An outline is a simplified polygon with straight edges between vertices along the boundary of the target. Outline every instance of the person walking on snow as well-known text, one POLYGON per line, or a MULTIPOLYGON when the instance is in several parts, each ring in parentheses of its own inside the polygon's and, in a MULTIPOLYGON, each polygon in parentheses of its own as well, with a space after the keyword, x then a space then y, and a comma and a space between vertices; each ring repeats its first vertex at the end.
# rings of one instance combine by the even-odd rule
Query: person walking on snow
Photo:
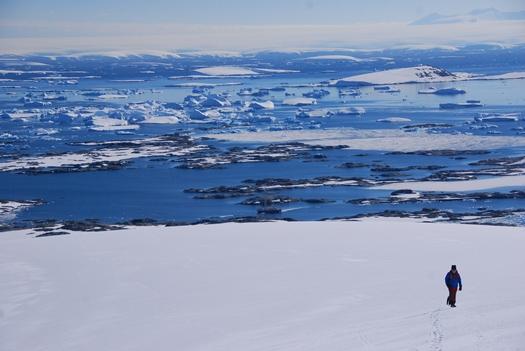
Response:
POLYGON ((446 274, 445 278, 445 282, 447 287, 449 291, 449 295, 447 299, 447 305, 450 305, 452 307, 456 307, 455 302, 456 304, 456 294, 459 286, 459 291, 463 290, 462 289, 462 284, 461 277, 457 270, 456 265, 452 265, 450 271, 446 274))

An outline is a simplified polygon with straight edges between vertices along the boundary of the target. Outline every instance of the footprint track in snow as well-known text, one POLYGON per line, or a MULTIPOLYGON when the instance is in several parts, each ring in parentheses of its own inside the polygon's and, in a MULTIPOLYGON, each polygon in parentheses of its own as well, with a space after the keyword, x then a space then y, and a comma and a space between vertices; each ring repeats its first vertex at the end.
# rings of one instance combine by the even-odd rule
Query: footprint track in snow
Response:
POLYGON ((432 327, 431 334, 431 349, 434 351, 442 351, 443 333, 441 324, 440 315, 441 309, 433 310, 430 315, 432 327))

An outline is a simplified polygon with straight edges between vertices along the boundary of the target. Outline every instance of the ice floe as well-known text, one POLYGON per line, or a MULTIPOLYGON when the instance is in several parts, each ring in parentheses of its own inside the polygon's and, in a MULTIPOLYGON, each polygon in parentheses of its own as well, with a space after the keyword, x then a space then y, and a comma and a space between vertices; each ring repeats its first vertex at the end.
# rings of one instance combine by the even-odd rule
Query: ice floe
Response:
POLYGON ((488 189, 510 187, 525 187, 525 175, 517 175, 513 176, 502 176, 479 179, 466 180, 460 181, 439 181, 401 182, 382 185, 373 187, 375 189, 386 189, 390 190, 403 189, 408 189, 420 191, 474 191, 488 189))
POLYGON ((261 72, 268 73, 298 73, 301 72, 297 70, 281 69, 277 69, 261 68, 257 68, 256 70, 261 72))
POLYGON ((453 87, 443 88, 435 88, 431 87, 431 88, 420 90, 419 89, 418 94, 425 94, 446 95, 453 95, 464 94, 467 92, 463 89, 453 87))
POLYGON ((519 113, 510 113, 506 114, 492 113, 480 113, 479 116, 475 117, 475 121, 480 122, 515 122, 519 121, 520 115, 519 113))
POLYGON ((300 110, 296 112, 296 117, 301 118, 313 118, 320 117, 343 116, 352 116, 364 114, 367 111, 362 107, 346 107, 344 108, 329 108, 309 110, 300 109, 300 110))
POLYGON ((473 79, 482 80, 496 80, 517 79, 525 79, 525 71, 520 71, 516 72, 510 72, 502 74, 496 75, 491 75, 474 77, 473 79))
POLYGON ((468 101, 464 103, 445 103, 439 104, 440 109, 457 109, 472 108, 476 108, 484 106, 478 101, 468 101))
POLYGON ((301 106, 312 105, 317 103, 317 100, 313 98, 301 97, 297 97, 293 98, 289 98, 282 101, 284 105, 297 106, 301 106))
POLYGON ((518 136, 485 136, 462 134, 429 133, 422 129, 408 133, 402 130, 392 129, 385 129, 363 130, 348 128, 337 128, 339 129, 307 130, 259 131, 255 133, 251 132, 215 134, 208 134, 209 137, 223 140, 249 142, 300 142, 311 145, 333 146, 342 145, 352 149, 369 150, 397 151, 406 152, 425 150, 482 150, 525 146, 525 138, 518 136))
POLYGON ((92 116, 91 119, 92 126, 90 128, 91 130, 98 131, 105 131, 128 130, 134 130, 140 127, 136 125, 129 124, 127 120, 124 120, 106 117, 100 116, 92 116))
POLYGON ((206 75, 219 76, 236 76, 251 75, 255 75, 260 74, 249 68, 237 66, 214 66, 212 67, 208 67, 195 69, 195 71, 206 75))
POLYGON ((390 117, 388 118, 378 119, 377 122, 390 123, 404 123, 411 122, 411 119, 403 117, 390 117))
POLYGON ((311 98, 320 99, 330 94, 331 93, 327 90, 323 89, 315 89, 315 90, 301 94, 305 97, 311 98))
POLYGON ((307 57, 302 60, 324 61, 342 61, 359 62, 363 62, 372 61, 368 59, 361 59, 353 56, 347 55, 337 55, 333 54, 335 55, 322 55, 307 57))

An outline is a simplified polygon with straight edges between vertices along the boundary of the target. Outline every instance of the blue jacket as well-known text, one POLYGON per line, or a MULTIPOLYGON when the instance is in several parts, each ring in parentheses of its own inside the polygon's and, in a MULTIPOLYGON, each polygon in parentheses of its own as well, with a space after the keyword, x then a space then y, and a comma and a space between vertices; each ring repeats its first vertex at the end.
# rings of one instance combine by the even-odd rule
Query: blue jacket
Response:
POLYGON ((450 271, 446 274, 445 281, 447 287, 455 288, 462 287, 462 283, 460 274, 458 273, 455 274, 450 271))

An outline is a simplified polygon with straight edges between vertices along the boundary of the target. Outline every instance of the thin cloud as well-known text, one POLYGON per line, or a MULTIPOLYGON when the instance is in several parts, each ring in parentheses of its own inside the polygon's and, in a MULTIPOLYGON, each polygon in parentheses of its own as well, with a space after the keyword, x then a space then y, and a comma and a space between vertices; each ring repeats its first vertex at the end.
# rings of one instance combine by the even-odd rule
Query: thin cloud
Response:
POLYGON ((109 24, 82 22, 63 22, 47 23, 42 21, 29 23, 17 22, 3 22, 0 26, 0 45, 2 52, 17 53, 78 51, 113 50, 161 50, 165 51, 188 50, 220 50, 247 51, 296 47, 344 47, 379 48, 403 45, 458 45, 474 42, 497 42, 507 44, 524 43, 525 21, 499 21, 479 23, 456 23, 437 26, 428 25, 412 26, 405 23, 394 22, 388 23, 368 23, 344 25, 263 25, 257 26, 235 25, 197 25, 117 23, 109 24))

